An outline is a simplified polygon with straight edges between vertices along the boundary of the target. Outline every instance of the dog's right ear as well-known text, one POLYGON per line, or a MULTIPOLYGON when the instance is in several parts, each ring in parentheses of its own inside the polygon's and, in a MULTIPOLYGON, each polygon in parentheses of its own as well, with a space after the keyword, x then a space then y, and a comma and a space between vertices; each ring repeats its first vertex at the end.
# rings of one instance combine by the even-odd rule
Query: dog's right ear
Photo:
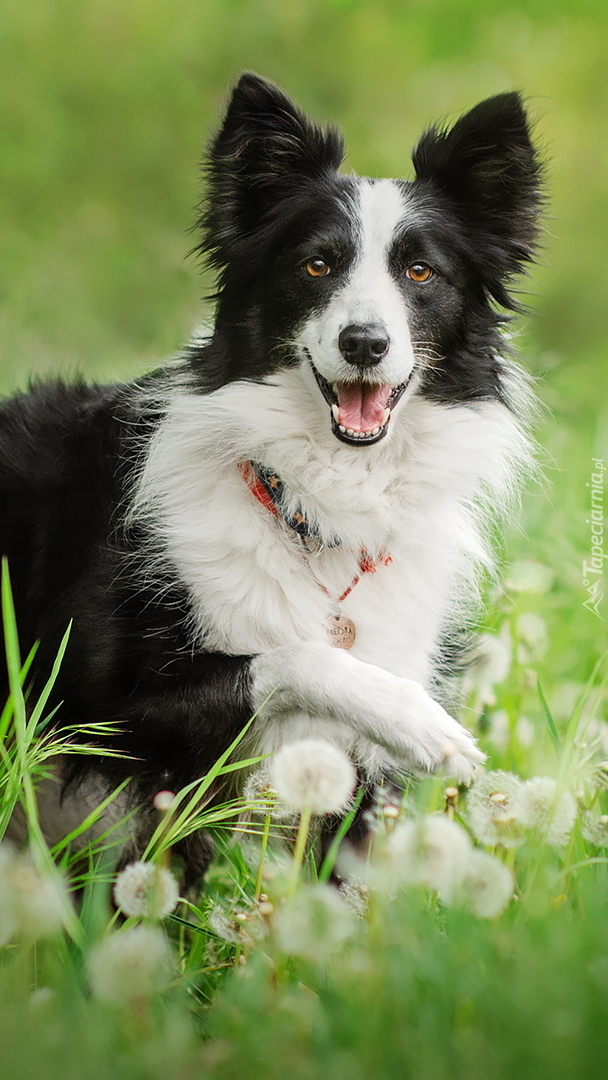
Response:
POLYGON ((414 152, 413 159, 417 179, 430 185, 449 199, 461 220, 472 233, 476 260, 482 266, 488 290, 502 306, 516 307, 506 290, 505 283, 533 258, 539 227, 539 213, 544 204, 542 186, 543 168, 531 138, 530 125, 521 96, 516 92, 506 92, 483 101, 461 117, 451 129, 431 128, 423 136, 414 152))
POLYGON ((232 247, 236 240, 252 233, 279 202, 304 185, 338 169, 343 158, 343 142, 339 133, 333 128, 323 129, 310 122, 276 86, 252 73, 244 73, 234 88, 221 128, 211 144, 206 172, 208 183, 207 194, 199 222, 203 230, 203 239, 199 249, 208 255, 213 266, 222 267, 229 261, 232 247))

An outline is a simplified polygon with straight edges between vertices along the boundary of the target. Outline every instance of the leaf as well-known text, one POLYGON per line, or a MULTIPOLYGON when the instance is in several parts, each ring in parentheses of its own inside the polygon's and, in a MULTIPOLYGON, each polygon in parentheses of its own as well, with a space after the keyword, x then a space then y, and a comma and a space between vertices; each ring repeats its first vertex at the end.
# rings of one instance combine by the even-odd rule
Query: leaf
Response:
POLYGON ((555 749, 559 756, 561 750, 561 746, 557 730, 552 716, 545 698, 540 682, 539 680, 537 686, 538 693, 543 715, 549 731, 555 749))
POLYGON ((365 793, 365 789, 362 785, 358 791, 350 811, 343 819, 330 846, 324 859, 318 874, 318 879, 319 883, 327 883, 335 864, 339 849, 341 843, 352 824, 363 799, 365 793))

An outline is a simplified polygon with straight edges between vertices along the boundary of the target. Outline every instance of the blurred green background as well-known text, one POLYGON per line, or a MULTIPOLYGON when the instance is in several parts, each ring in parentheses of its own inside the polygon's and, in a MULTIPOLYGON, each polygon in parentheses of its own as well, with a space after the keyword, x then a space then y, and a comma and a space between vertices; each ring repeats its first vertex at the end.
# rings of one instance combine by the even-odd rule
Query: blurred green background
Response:
POLYGON ((509 556, 533 557, 553 568, 556 585, 541 601, 552 636, 545 678, 582 680, 607 644, 608 586, 600 617, 583 608, 582 560, 590 551, 585 521, 592 453, 608 460, 606 390, 608 262, 606 228, 608 217, 608 6, 604 0, 531 0, 515 5, 489 0, 4 0, 0 17, 1 141, 0 390, 24 387, 30 374, 80 371, 95 379, 133 377, 176 350, 206 309, 200 299, 210 285, 186 254, 195 241, 188 233, 199 192, 199 158, 230 84, 244 67, 278 81, 317 120, 332 120, 345 130, 349 152, 346 168, 373 175, 409 175, 411 147, 428 122, 454 116, 486 95, 517 87, 527 95, 544 153, 549 160, 550 203, 542 260, 524 287, 535 316, 518 324, 518 342, 546 405, 537 426, 548 480, 526 498, 524 528, 510 536, 509 556))

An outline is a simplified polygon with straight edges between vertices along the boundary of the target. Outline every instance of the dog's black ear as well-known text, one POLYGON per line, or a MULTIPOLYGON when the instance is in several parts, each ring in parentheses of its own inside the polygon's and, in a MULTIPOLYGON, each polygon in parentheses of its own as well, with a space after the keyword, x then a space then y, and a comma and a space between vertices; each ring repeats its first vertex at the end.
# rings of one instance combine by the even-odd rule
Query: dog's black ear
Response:
POLYGON ((496 299, 503 304, 507 296, 499 282, 516 272, 533 257, 537 236, 539 211, 543 203, 541 185, 543 170, 531 139, 528 119, 519 93, 510 91, 485 100, 459 119, 451 129, 430 128, 423 136, 413 154, 417 180, 429 182, 450 200, 461 219, 478 235, 485 261, 495 272, 496 299))
POLYGON ((211 144, 207 169, 207 196, 200 220, 204 235, 201 249, 209 255, 212 264, 222 267, 228 262, 234 241, 249 234, 264 222, 266 215, 284 198, 295 193, 300 187, 338 169, 343 158, 343 142, 338 132, 331 128, 323 129, 310 122, 276 86, 252 73, 244 73, 234 88, 221 128, 211 144))

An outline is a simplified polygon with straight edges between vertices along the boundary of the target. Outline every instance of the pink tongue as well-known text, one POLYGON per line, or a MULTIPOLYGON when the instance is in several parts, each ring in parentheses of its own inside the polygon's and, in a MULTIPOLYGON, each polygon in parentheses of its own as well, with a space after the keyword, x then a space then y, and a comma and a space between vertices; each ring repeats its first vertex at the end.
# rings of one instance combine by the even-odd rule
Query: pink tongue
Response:
POLYGON ((339 405, 339 423, 344 427, 359 432, 369 432, 382 424, 383 416, 391 390, 391 385, 371 386, 359 383, 343 383, 336 387, 339 405))

